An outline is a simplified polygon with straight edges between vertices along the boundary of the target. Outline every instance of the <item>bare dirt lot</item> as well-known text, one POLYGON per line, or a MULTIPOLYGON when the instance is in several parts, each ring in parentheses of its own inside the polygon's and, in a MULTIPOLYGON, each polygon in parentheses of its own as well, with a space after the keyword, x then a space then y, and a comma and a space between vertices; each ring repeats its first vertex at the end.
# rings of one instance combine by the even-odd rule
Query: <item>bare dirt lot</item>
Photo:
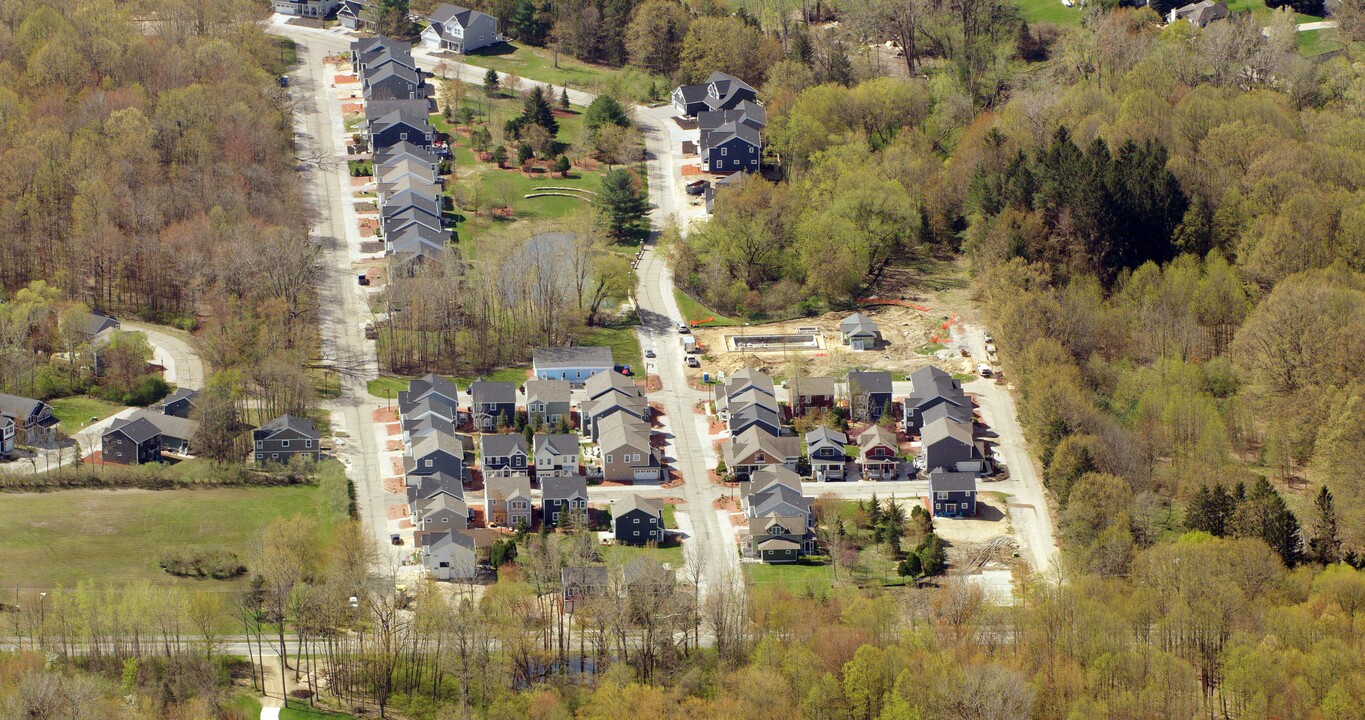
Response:
POLYGON ((851 369, 867 367, 906 374, 931 363, 954 373, 972 374, 976 359, 961 356, 954 316, 931 307, 927 312, 910 307, 891 305, 865 307, 861 311, 877 324, 883 340, 876 349, 855 352, 840 343, 839 323, 852 312, 833 312, 818 316, 745 327, 698 328, 695 333, 704 351, 702 370, 729 374, 743 368, 765 368, 780 378, 797 369, 804 374, 841 376, 851 369), (726 336, 796 334, 812 327, 817 328, 826 347, 821 349, 756 352, 752 350, 733 352, 727 350, 726 336))

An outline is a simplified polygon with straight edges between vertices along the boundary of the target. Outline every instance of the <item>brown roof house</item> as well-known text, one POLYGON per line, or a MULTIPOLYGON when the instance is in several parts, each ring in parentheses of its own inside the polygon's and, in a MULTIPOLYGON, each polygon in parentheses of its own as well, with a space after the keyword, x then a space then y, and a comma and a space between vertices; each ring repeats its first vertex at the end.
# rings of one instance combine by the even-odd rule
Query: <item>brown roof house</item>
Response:
POLYGON ((604 480, 625 482, 660 480, 662 467, 659 456, 650 443, 651 431, 647 423, 629 415, 617 414, 602 420, 599 444, 604 480))
POLYGON ((767 466, 780 465, 794 471, 799 460, 801 451, 799 438, 792 436, 778 437, 757 427, 752 427, 723 443, 723 458, 727 467, 737 480, 747 480, 751 474, 767 466))

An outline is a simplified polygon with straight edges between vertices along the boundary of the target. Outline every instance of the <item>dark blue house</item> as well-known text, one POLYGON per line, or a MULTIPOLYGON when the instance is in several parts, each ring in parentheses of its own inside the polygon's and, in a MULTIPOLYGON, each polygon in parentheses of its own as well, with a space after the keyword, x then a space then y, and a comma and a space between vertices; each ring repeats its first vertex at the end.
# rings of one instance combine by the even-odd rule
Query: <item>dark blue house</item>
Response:
POLYGON ((957 472, 944 469, 935 469, 928 473, 929 487, 933 517, 975 517, 977 510, 977 474, 972 472, 957 472))
POLYGON ((698 114, 699 148, 704 171, 716 173, 741 172, 756 172, 760 169, 762 148, 761 131, 766 125, 766 114, 762 106, 746 101, 739 104, 737 108, 702 112, 698 114))

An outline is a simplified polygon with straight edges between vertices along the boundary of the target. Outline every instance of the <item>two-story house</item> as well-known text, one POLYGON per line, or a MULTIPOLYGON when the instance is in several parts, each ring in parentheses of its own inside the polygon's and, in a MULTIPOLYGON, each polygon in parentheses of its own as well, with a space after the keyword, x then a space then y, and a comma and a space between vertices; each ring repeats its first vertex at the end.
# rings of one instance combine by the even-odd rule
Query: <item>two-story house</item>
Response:
POLYGON ((662 514, 662 501, 633 494, 613 504, 613 526, 615 541, 621 544, 641 546, 650 543, 662 544, 665 538, 662 514))
POLYGON ((101 437, 101 456, 104 462, 128 465, 139 465, 161 461, 160 432, 147 419, 140 419, 135 420, 115 419, 101 437))
POLYGON ((535 426, 555 427, 562 421, 570 417, 571 409, 571 386, 567 380, 528 380, 524 385, 528 424, 535 426))
POLYGON ((651 445, 651 432, 647 423, 628 415, 615 415, 602 420, 600 424, 601 433, 598 440, 602 465, 603 479, 609 481, 627 482, 660 480, 662 472, 662 466, 658 453, 651 445))
POLYGON ((812 477, 817 481, 844 481, 847 459, 846 448, 848 442, 846 434, 828 427, 820 426, 804 435, 812 477))
POLYGON ((430 24, 420 33, 423 45, 432 50, 466 54, 503 41, 503 37, 498 31, 496 18, 478 11, 446 3, 442 3, 428 18, 430 24))
POLYGON ((793 436, 776 436, 754 426, 722 443, 722 458, 736 480, 747 480, 751 474, 767 466, 780 465, 794 471, 800 457, 800 439, 793 436))
POLYGON ((474 426, 479 432, 493 432, 503 427, 511 427, 516 420, 517 387, 514 383, 489 381, 480 379, 473 382, 470 387, 471 401, 471 415, 474 426))
POLYGON ((14 422, 16 430, 16 442, 26 442, 31 444, 50 443, 53 439, 58 421, 52 414, 51 408, 47 403, 33 399, 0 393, 0 417, 5 417, 14 422))
POLYGON ((933 517, 974 517, 977 512, 977 472, 957 472, 942 468, 929 471, 928 475, 930 496, 933 501, 933 517))
POLYGON ((847 379, 849 398, 849 416, 853 422, 875 422, 886 412, 890 412, 892 405, 892 378, 890 373, 885 371, 853 371, 848 373, 847 379))
POLYGON ((800 417, 819 410, 830 410, 834 407, 836 399, 836 389, 834 379, 830 377, 815 377, 799 376, 788 382, 788 408, 792 418, 800 417))
POLYGON ((420 438, 411 448, 410 453, 403 458, 405 476, 410 479, 414 477, 441 473, 457 478, 464 478, 464 464, 465 448, 460 439, 453 435, 441 433, 432 433, 420 438))
POLYGON ((542 523, 549 527, 556 527, 567 519, 571 513, 580 515, 586 520, 588 504, 588 493, 586 479, 574 475, 573 477, 548 477, 541 480, 542 498, 542 523))
POLYGON ((898 476, 900 464, 899 446, 895 432, 879 425, 873 425, 858 436, 859 454, 858 464, 862 467, 862 477, 867 480, 895 480, 898 476))
POLYGON ((463 530, 468 528, 469 514, 468 506, 463 499, 447 493, 440 493, 420 503, 414 508, 412 513, 415 529, 420 532, 443 532, 449 530, 463 530))
POLYGON ((8 417, 0 416, 0 459, 8 459, 13 457, 16 442, 17 432, 17 427, 14 421, 8 417))
POLYGON ((910 375, 911 391, 903 402, 903 421, 906 432, 917 434, 926 422, 926 413, 935 408, 940 408, 956 421, 972 423, 973 402, 966 396, 961 384, 948 373, 934 366, 926 366, 915 371, 910 375))
POLYGON ((526 438, 520 434, 483 435, 480 440, 481 464, 484 477, 507 477, 530 474, 529 455, 526 438))
POLYGON ((340 0, 272 0, 271 4, 274 12, 281 14, 313 19, 323 19, 333 14, 339 6, 340 0))
POLYGON ((801 555, 813 552, 815 545, 815 521, 811 500, 802 494, 800 479, 796 474, 779 466, 769 466, 753 473, 749 482, 741 484, 742 500, 746 521, 743 543, 746 554, 767 563, 796 562, 801 555))
POLYGON ((989 470, 981 448, 974 439, 971 425, 955 421, 951 417, 944 416, 926 424, 921 431, 921 469, 927 473, 940 468, 956 472, 969 472, 984 474, 989 470))
POLYGON ((186 419, 190 418, 191 413, 197 408, 198 391, 186 388, 180 388, 163 399, 159 405, 161 412, 166 415, 186 419))
POLYGON ((570 477, 579 475, 579 437, 572 434, 535 434, 532 439, 533 475, 538 479, 553 477, 570 477))
POLYGON ((398 61, 391 61, 374 68, 362 75, 363 95, 368 101, 422 99, 428 97, 428 88, 423 71, 409 67, 398 61))
POLYGON ((423 567, 437 580, 467 580, 476 576, 478 564, 476 542, 472 534, 466 531, 453 529, 445 532, 424 532, 420 534, 420 547, 423 567))
POLYGON ((678 86, 672 93, 672 102, 674 110, 680 117, 697 117, 701 112, 733 109, 743 102, 755 102, 758 94, 752 87, 735 77, 720 71, 714 71, 704 83, 678 86))
POLYGON ((485 478, 485 517, 489 526, 502 526, 516 528, 523 522, 529 528, 533 522, 533 502, 529 475, 518 475, 489 477, 485 478))
POLYGON ((302 457, 316 461, 319 457, 321 436, 311 420, 286 414, 267 423, 253 431, 253 452, 255 461, 259 464, 270 463, 287 463, 292 457, 302 457))

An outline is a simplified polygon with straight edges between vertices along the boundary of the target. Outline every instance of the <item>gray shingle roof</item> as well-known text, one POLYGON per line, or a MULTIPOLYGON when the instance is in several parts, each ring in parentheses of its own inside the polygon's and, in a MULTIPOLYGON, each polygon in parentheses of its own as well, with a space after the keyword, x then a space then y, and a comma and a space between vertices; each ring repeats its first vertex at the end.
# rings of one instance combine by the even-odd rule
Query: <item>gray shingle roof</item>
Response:
POLYGON ((637 494, 632 494, 612 505, 613 517, 619 518, 635 510, 640 510, 652 516, 661 517, 663 504, 661 500, 654 498, 646 498, 637 494))
POLYGON ((515 404, 517 397, 517 385, 510 382, 502 382, 488 381, 480 379, 471 383, 470 390, 472 400, 475 404, 490 403, 504 404, 509 403, 515 404))
POLYGON ((929 487, 930 492, 974 492, 977 488, 977 474, 972 472, 956 472, 941 468, 932 470, 928 473, 929 487))
POLYGON ((536 453, 546 446, 554 453, 560 455, 578 455, 579 441, 577 436, 572 434, 538 434, 533 437, 533 447, 536 453))
POLYGON ((311 420, 286 414, 275 419, 263 425, 259 429, 273 432, 277 432, 287 428, 306 436, 315 438, 319 438, 320 434, 311 420))
POLYGON ((428 18, 433 22, 444 24, 452 20, 461 27, 466 29, 480 16, 485 14, 475 10, 446 3, 442 3, 428 18))
POLYGON ((847 434, 824 426, 816 428, 805 435, 805 441, 809 449, 820 444, 828 443, 836 445, 841 448, 847 445, 847 434))
POLYGON ((609 370, 615 366, 610 348, 598 346, 571 346, 569 347, 550 347, 538 348, 533 351, 533 363, 536 368, 601 368, 609 370))
POLYGON ((481 448, 481 456, 486 457, 506 457, 518 452, 522 454, 527 454, 527 445, 525 437, 519 433, 507 434, 485 435, 480 438, 481 448))
POLYGON ((155 427, 161 435, 188 441, 192 439, 198 429, 199 424, 193 420, 168 415, 144 409, 138 409, 129 415, 129 419, 144 419, 155 427))
POLYGON ((505 500, 519 497, 528 500, 532 500, 530 481, 529 476, 523 474, 509 477, 495 477, 485 478, 485 496, 491 500, 505 500))
POLYGON ((577 476, 569 477, 546 477, 541 482, 543 499, 548 500, 564 500, 576 497, 587 497, 588 490, 585 478, 577 476))
POLYGON ((590 399, 595 399, 614 390, 631 394, 640 394, 640 389, 630 378, 614 371, 591 375, 585 383, 585 388, 587 395, 590 399))
POLYGON ((870 448, 879 445, 887 446, 893 449, 898 449, 898 441, 895 433, 889 429, 878 425, 873 425, 860 434, 858 438, 859 449, 865 451, 870 448))
POLYGON ((568 403, 571 398, 571 385, 568 381, 560 380, 529 380, 524 384, 527 403, 538 401, 548 403, 568 403))
POLYGON ((921 445, 928 446, 946 438, 953 438, 965 445, 971 446, 974 444, 971 426, 945 418, 941 418, 925 425, 921 434, 921 445))
POLYGON ((139 445, 149 440, 161 436, 160 431, 145 418, 131 419, 117 419, 112 422, 109 428, 105 433, 106 436, 117 432, 127 436, 130 440, 139 445))
POLYGON ((879 330, 877 324, 868 316, 861 313, 855 313, 840 321, 840 331, 845 334, 876 334, 879 330))
POLYGON ((890 372, 880 371, 853 371, 848 373, 848 382, 851 392, 872 393, 892 393, 892 378, 890 372))

